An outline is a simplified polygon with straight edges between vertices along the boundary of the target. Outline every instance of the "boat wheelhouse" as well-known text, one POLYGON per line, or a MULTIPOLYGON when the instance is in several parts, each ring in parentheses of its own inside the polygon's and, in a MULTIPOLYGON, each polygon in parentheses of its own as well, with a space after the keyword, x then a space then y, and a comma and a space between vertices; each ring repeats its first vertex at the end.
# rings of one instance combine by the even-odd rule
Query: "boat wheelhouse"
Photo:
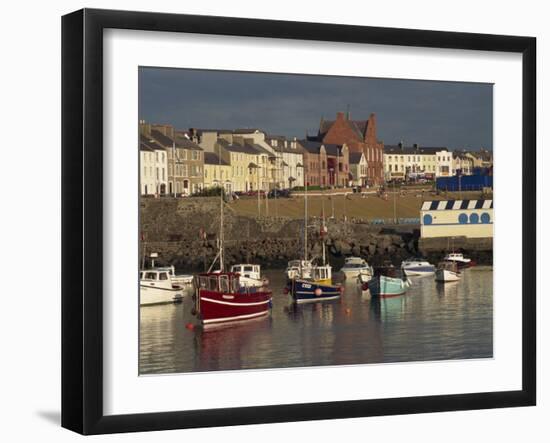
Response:
POLYGON ((169 272, 171 277, 172 283, 179 285, 186 289, 192 288, 194 279, 193 275, 187 274, 175 274, 175 267, 173 266, 161 267, 156 268, 159 270, 164 270, 169 272))
POLYGON ((463 257, 465 256, 461 253, 457 253, 453 252, 446 255, 443 260, 446 261, 456 262, 459 268, 460 267, 466 267, 473 266, 474 262, 469 258, 463 257))
POLYGON ((242 286, 239 274, 231 272, 212 272, 199 274, 196 278, 196 288, 194 313, 204 325, 217 323, 241 321, 268 315, 271 307, 272 294, 268 287, 242 286))
POLYGON ((292 260, 289 261, 285 272, 288 280, 292 280, 296 278, 311 278, 311 274, 313 266, 311 260, 292 260))
POLYGON ((173 282, 170 271, 164 268, 152 268, 140 271, 140 306, 179 302, 182 300, 184 291, 182 286, 173 282))
POLYGON ((231 267, 230 272, 234 273, 238 273, 240 277, 240 282, 241 286, 253 286, 258 287, 263 286, 268 284, 267 279, 262 278, 261 273, 261 269, 260 265, 250 264, 236 264, 231 267))

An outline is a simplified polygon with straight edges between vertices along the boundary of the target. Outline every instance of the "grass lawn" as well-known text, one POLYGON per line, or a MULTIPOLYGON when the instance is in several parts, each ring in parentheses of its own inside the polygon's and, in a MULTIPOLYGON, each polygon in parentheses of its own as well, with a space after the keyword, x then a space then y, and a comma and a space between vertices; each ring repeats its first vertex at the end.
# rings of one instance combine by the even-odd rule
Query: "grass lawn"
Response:
MULTIPOLYGON (((427 191, 413 190, 405 190, 403 195, 398 192, 394 194, 390 187, 387 200, 381 198, 374 194, 369 194, 365 197, 354 193, 331 195, 327 192, 323 193, 316 191, 308 195, 308 210, 310 216, 321 216, 324 208, 325 217, 331 217, 342 218, 345 214, 348 218, 377 219, 394 219, 394 196, 395 198, 396 218, 418 218, 420 209, 423 201, 430 200, 465 199, 481 199, 481 191, 473 192, 451 193, 436 195, 427 191)), ((295 195, 291 198, 269 199, 262 198, 260 202, 260 216, 272 216, 294 218, 303 218, 304 212, 304 200, 302 195, 295 195)), ((243 197, 238 200, 232 202, 228 205, 239 215, 258 216, 258 203, 256 197, 243 197)))

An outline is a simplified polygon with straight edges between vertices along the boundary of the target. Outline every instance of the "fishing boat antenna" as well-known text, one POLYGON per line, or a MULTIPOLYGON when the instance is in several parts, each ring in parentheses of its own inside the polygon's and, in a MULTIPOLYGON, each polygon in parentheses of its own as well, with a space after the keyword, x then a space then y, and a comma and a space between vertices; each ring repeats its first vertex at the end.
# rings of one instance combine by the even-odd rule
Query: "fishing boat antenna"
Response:
POLYGON ((308 211, 307 190, 308 185, 307 181, 305 181, 304 192, 304 261, 308 261, 308 252, 307 231, 308 215, 308 211))

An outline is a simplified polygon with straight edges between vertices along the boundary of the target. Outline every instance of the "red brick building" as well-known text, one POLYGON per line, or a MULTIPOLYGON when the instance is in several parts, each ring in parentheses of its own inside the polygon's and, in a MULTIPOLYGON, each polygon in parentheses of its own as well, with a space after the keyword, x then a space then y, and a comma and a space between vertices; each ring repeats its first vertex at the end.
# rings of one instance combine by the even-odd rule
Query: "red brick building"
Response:
POLYGON ((313 139, 326 144, 347 145, 350 153, 355 152, 364 152, 368 164, 367 173, 367 182, 371 185, 378 185, 383 184, 384 180, 383 159, 383 151, 384 147, 383 142, 377 140, 376 131, 376 117, 373 112, 367 120, 362 121, 358 120, 352 120, 342 112, 338 112, 335 120, 321 120, 318 135, 313 139))

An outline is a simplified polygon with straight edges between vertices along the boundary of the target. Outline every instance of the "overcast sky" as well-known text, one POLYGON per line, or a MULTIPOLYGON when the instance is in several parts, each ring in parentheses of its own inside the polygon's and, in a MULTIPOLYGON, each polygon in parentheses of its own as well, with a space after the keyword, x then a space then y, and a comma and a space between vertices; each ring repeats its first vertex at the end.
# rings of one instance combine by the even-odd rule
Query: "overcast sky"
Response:
POLYGON ((180 129, 192 127, 232 129, 237 128, 262 128, 270 134, 303 138, 307 132, 316 135, 321 117, 334 120, 337 111, 346 111, 349 106, 352 119, 364 120, 373 112, 377 114, 378 138, 386 144, 396 144, 402 139, 408 146, 417 143, 423 146, 445 146, 451 148, 492 149, 492 114, 493 96, 491 84, 383 79, 283 74, 249 73, 237 72, 155 68, 139 68, 139 118, 152 123, 169 123, 180 129))

